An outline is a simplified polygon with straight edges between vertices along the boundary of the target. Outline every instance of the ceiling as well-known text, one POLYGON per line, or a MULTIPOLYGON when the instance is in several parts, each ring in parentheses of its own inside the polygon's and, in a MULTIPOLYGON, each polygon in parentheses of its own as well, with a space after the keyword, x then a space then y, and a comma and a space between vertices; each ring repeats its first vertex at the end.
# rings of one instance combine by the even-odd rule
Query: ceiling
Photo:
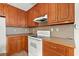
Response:
POLYGON ((23 10, 26 11, 33 7, 36 3, 8 3, 8 4, 18 8, 23 10))

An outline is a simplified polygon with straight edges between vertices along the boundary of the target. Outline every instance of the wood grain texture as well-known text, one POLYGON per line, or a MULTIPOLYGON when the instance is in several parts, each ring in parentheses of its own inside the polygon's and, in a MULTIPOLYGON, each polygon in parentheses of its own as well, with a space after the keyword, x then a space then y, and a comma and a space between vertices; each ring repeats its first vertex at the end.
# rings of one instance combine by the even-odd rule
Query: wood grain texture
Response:
POLYGON ((11 55, 15 53, 20 52, 24 50, 27 52, 28 52, 28 41, 27 36, 8 36, 7 39, 7 55, 11 55))
POLYGON ((0 16, 5 16, 4 13, 4 4, 2 3, 0 3, 0 16))
POLYGON ((49 4, 48 9, 48 23, 49 25, 58 24, 63 24, 70 23, 74 23, 75 18, 74 15, 74 4, 72 3, 56 3, 58 4, 54 3, 50 3, 52 4, 49 4))
POLYGON ((55 43, 49 42, 44 40, 43 43, 43 56, 73 56, 74 54, 74 48, 67 47, 63 45, 60 45, 55 43))

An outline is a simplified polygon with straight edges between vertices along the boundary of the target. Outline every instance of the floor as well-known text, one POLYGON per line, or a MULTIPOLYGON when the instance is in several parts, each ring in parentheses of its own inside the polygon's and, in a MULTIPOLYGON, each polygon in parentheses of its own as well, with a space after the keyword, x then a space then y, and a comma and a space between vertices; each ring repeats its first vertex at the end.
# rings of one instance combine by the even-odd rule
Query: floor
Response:
POLYGON ((12 56, 27 56, 27 52, 25 51, 21 51, 21 52, 13 54, 12 56))

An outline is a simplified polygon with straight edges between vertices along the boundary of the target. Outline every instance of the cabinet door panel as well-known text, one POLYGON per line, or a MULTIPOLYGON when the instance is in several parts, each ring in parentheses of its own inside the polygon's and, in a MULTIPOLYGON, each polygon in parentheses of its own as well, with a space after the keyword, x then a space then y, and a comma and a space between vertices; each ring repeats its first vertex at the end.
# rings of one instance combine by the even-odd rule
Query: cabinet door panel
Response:
POLYGON ((14 14, 15 11, 14 10, 11 6, 8 6, 8 16, 7 16, 10 21, 10 25, 11 23, 10 27, 11 26, 15 25, 15 21, 14 14))
POLYGON ((26 20, 25 16, 25 12, 21 10, 18 9, 17 13, 18 11, 18 17, 17 15, 18 19, 18 24, 17 22, 18 26, 19 27, 25 27, 25 20, 26 20))
POLYGON ((57 12, 58 14, 57 8, 57 4, 56 3, 52 3, 48 5, 48 24, 50 25, 58 23, 57 22, 57 12))
POLYGON ((6 18, 7 26, 16 26, 17 22, 17 9, 15 7, 5 4, 4 8, 6 9, 4 10, 6 18))
POLYGON ((35 6, 33 7, 39 12, 39 16, 45 16, 43 15, 48 14, 48 3, 39 3, 35 6))
POLYGON ((58 12, 59 10, 58 15, 58 22, 67 22, 68 20, 68 22, 72 21, 73 23, 74 19, 74 4, 72 3, 59 3, 58 6, 58 12))
POLYGON ((9 26, 11 25, 11 20, 9 20, 8 13, 8 5, 6 3, 4 6, 4 13, 6 17, 6 25, 9 26))
POLYGON ((11 55, 17 52, 17 42, 14 38, 10 37, 8 37, 8 41, 7 48, 7 54, 10 55, 11 55))
POLYGON ((21 50, 26 50, 24 51, 28 52, 28 40, 27 36, 21 36, 20 42, 21 40, 20 46, 21 50))
POLYGON ((5 16, 4 13, 4 4, 2 3, 0 3, 0 16, 5 16))

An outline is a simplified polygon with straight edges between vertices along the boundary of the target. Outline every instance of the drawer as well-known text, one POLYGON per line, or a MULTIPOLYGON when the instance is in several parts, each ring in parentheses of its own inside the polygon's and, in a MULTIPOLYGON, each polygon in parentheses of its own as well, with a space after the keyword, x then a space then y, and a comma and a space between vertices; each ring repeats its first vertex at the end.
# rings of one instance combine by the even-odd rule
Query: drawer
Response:
MULTIPOLYGON (((49 48, 50 49, 52 49, 50 50, 52 53, 52 50, 56 51, 56 52, 62 54, 60 55, 65 55, 66 51, 66 47, 62 45, 56 44, 52 42, 46 41, 43 42, 44 45, 42 46, 45 46, 49 48)), ((45 49, 46 49, 46 48, 45 47, 45 49)))
POLYGON ((43 51, 43 56, 63 56, 63 55, 57 52, 53 49, 51 49, 47 46, 44 46, 43 51))

